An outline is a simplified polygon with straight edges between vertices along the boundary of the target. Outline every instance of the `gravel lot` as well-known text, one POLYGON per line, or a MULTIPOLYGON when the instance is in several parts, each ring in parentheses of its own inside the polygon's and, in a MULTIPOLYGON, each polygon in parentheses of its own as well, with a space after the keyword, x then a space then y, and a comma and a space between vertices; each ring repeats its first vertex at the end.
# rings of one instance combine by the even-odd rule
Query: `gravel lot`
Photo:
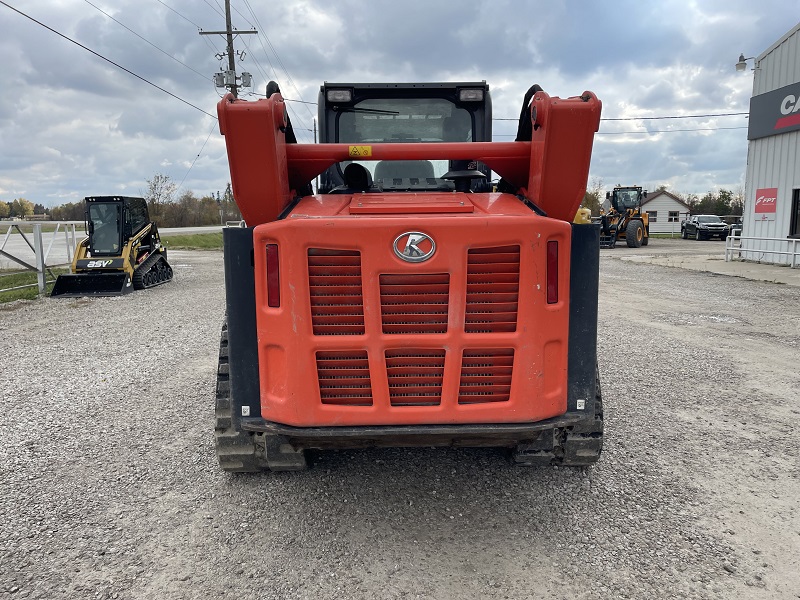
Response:
POLYGON ((800 598, 800 493, 797 422, 800 411, 800 288, 618 260, 635 252, 686 252, 680 240, 654 240, 648 249, 602 251, 601 263, 600 363, 607 431, 604 457, 590 470, 514 468, 494 450, 381 450, 317 454, 310 472, 254 475, 227 475, 218 469, 212 444, 214 382, 224 294, 221 253, 170 253, 176 274, 174 283, 121 298, 55 299, 0 305, 2 411, 0 457, 0 598, 238 598, 512 598, 737 598, 800 598))

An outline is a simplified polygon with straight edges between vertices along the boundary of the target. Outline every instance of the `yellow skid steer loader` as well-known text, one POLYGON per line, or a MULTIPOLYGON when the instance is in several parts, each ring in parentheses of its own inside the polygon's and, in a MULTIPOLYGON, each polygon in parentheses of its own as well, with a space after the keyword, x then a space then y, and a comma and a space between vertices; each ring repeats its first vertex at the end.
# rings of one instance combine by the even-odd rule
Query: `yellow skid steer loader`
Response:
POLYGON ((51 297, 100 296, 112 296, 125 294, 134 290, 149 288, 170 281, 173 276, 173 270, 167 262, 167 252, 161 243, 156 224, 150 221, 146 201, 142 198, 115 196, 86 197, 86 229, 88 236, 78 244, 71 266, 71 274, 59 275, 51 293, 51 297))

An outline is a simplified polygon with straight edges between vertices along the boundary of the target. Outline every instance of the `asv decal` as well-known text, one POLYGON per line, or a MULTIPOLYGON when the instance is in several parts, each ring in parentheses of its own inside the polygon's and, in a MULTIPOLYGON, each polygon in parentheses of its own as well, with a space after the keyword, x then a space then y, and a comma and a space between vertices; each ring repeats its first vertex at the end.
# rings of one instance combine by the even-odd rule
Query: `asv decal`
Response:
POLYGON ((112 264, 113 260, 92 260, 87 263, 87 268, 103 268, 108 266, 112 264))

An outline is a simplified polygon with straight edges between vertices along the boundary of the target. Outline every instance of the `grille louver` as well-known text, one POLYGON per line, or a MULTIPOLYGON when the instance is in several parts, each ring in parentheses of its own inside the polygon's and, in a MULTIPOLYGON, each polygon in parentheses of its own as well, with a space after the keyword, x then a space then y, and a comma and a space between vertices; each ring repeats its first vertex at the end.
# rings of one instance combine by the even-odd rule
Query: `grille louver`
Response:
POLYGON ((449 273, 441 274, 415 274, 411 275, 387 274, 380 276, 381 309, 383 334, 426 334, 447 332, 449 292, 449 273))
POLYGON ((310 248, 308 252, 308 263, 310 298, 313 335, 357 335, 365 333, 360 251, 353 251, 310 248))
POLYGON ((519 290, 520 246, 505 246, 500 247, 472 249, 468 251, 465 329, 466 333, 491 333, 512 332, 516 330, 519 290))
POLYGON ((321 403, 326 404, 331 404, 357 406, 371 406, 373 402, 372 397, 368 356, 366 351, 326 351, 316 353, 317 371, 321 403))
POLYGON ((471 404, 509 401, 510 396, 514 354, 514 349, 490 349, 488 350, 467 350, 463 351, 459 388, 459 404, 471 404))
POLYGON ((391 406, 433 406, 440 405, 444 372, 445 349, 404 349, 387 351, 385 355, 387 368, 387 376, 391 406))

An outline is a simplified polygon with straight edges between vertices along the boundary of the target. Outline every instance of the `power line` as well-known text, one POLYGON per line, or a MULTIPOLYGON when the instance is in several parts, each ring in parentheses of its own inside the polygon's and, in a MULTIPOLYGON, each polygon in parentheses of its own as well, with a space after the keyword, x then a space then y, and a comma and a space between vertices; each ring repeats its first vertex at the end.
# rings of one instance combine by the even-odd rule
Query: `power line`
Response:
POLYGON ((198 30, 202 29, 201 27, 192 21, 187 17, 175 9, 171 7, 161 0, 155 0, 179 16, 197 28, 198 30))
POLYGON ((745 126, 740 126, 736 127, 727 127, 705 128, 681 129, 659 130, 634 131, 612 132, 606 132, 598 131, 597 135, 614 135, 637 134, 665 133, 682 132, 705 131, 734 130, 749 129, 745 126))
MULTIPOLYGON (((734 113, 719 113, 711 114, 689 115, 656 116, 652 117, 638 117, 616 118, 601 118, 600 121, 629 121, 652 120, 677 119, 692 118, 706 118, 715 117, 734 116, 749 115, 749 112, 736 112, 734 113)), ((519 118, 493 118, 492 121, 519 121, 519 118)))
POLYGON ((734 116, 749 115, 749 112, 735 112, 733 113, 719 113, 711 114, 689 115, 662 116, 650 117, 639 117, 617 118, 601 118, 600 121, 625 121, 648 120, 680 119, 687 118, 706 118, 717 117, 734 116))
POLYGON ((204 0, 205 3, 220 16, 221 16, 224 20, 225 16, 224 12, 221 12, 218 7, 214 7, 208 0, 204 0))
MULTIPOLYGON (((292 87, 294 88, 298 95, 302 100, 302 95, 290 75, 274 47, 270 41, 268 36, 264 33, 264 38, 266 39, 267 43, 272 50, 278 62, 286 75, 287 79, 292 87)), ((247 7, 260 30, 266 31, 261 25, 248 0, 243 0, 246 7, 247 7)), ((315 117, 306 106, 306 109, 312 119, 315 117)))
POLYGON ((207 81, 208 77, 178 59, 154 44, 103 10, 88 0, 83 0, 88 4, 93 7, 104 15, 130 32, 163 54, 167 56, 176 62, 197 74, 207 81))
POLYGON ((212 123, 212 128, 198 153, 192 162, 190 166, 177 188, 176 192, 180 190, 188 175, 201 155, 204 148, 214 131, 217 125, 216 123, 212 123))
MULTIPOLYGON (((196 27, 199 32, 203 29, 199 25, 172 7, 168 5, 162 0, 155 0, 177 15, 196 27)), ((204 41, 212 50, 216 55, 220 52, 213 44, 209 38, 205 36, 202 37, 204 41)))
MULTIPOLYGON (((259 30, 258 38, 266 59, 269 64, 273 74, 273 79, 277 81, 281 79, 278 75, 277 70, 272 62, 268 51, 264 44, 265 39, 286 75, 286 79, 295 90, 298 96, 302 97, 297 87, 294 83, 286 68, 283 64, 277 52, 267 36, 256 15, 248 1, 244 0, 245 5, 249 11, 259 30)), ((313 131, 306 126, 304 120, 296 110, 292 106, 287 104, 287 108, 292 114, 296 122, 301 125, 300 130, 307 131, 313 131)), ((234 10, 246 20, 249 20, 239 10, 234 7, 234 10)), ((306 106, 306 109, 313 122, 314 116, 306 106)))
MULTIPOLYGON (((643 130, 615 132, 607 132, 599 131, 595 133, 598 135, 648 135, 658 133, 692 132, 701 131, 739 130, 749 128, 745 126, 739 127, 727 127, 705 128, 679 129, 657 130, 643 130)), ((493 137, 515 137, 515 134, 493 134, 493 137)))
POLYGON ((137 78, 155 88, 191 107, 215 119, 216 117, 197 106, 169 91, 111 60, 71 38, 48 26, 5 2, 4 0, 0 0, 1 4, 39 25, 78 46, 91 53, 99 58, 137 78))

